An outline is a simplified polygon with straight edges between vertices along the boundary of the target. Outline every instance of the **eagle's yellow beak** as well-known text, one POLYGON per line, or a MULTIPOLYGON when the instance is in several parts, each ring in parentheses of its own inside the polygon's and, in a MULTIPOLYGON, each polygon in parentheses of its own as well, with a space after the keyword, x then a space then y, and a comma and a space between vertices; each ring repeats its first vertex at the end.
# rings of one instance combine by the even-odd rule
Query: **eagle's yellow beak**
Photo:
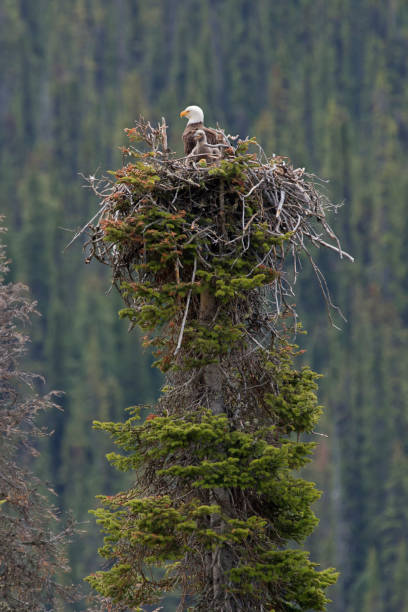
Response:
POLYGON ((180 117, 187 116, 188 116, 189 112, 190 111, 184 110, 180 112, 180 117))

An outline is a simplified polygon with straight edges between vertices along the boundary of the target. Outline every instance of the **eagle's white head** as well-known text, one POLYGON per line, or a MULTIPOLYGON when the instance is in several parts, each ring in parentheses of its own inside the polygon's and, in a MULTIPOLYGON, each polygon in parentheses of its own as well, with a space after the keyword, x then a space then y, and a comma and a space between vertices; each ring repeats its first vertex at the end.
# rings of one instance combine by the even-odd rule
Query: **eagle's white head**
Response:
POLYGON ((204 122, 204 115, 203 111, 200 107, 195 105, 191 105, 184 110, 180 113, 180 117, 188 117, 188 121, 187 125, 195 123, 204 122))

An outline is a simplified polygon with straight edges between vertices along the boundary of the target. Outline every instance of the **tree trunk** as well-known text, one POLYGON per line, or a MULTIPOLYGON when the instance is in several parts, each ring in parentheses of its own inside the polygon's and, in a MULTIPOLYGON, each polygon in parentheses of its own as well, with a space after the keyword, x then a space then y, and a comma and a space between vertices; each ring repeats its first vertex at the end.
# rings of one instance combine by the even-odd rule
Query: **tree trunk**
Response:
MULTIPOLYGON (((234 561, 229 549, 222 545, 216 547, 208 557, 206 570, 209 584, 212 584, 214 607, 212 608, 213 612, 238 612, 237 602, 230 591, 231 587, 228 572, 232 569, 234 561)), ((212 363, 203 367, 203 382, 207 388, 209 408, 215 416, 225 412, 223 398, 222 377, 218 363, 212 363)), ((200 321, 209 326, 215 315, 217 306, 215 297, 208 291, 201 293, 200 306, 200 321)), ((232 505, 229 490, 221 488, 216 488, 210 491, 209 500, 210 504, 215 504, 219 505, 224 515, 231 516, 232 505)), ((221 534, 225 528, 225 523, 219 515, 211 517, 211 529, 221 534)))

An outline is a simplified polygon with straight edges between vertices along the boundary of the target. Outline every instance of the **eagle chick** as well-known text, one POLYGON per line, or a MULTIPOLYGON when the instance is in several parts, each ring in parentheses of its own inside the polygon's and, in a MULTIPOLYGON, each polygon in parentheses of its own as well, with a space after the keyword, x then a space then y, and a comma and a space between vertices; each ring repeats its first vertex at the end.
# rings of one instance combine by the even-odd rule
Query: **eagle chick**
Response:
POLYGON ((207 137, 204 130, 199 129, 194 133, 193 137, 195 144, 192 150, 189 154, 187 158, 190 161, 199 161, 203 159, 208 162, 212 161, 213 162, 219 160, 221 157, 221 153, 219 149, 216 145, 209 145, 207 141, 207 137))

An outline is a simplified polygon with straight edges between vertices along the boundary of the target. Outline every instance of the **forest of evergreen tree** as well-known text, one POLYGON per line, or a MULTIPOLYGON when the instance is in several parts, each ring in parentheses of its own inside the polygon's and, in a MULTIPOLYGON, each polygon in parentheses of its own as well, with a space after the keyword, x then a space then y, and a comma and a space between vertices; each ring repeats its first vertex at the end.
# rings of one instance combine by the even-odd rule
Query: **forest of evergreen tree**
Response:
POLYGON ((46 376, 48 388, 64 390, 63 411, 47 414, 47 426, 55 433, 44 445, 36 470, 56 488, 62 510, 71 510, 85 532, 77 536, 70 549, 74 582, 100 566, 96 551, 100 537, 87 509, 95 506, 95 495, 120 490, 124 477, 111 470, 104 456, 113 446, 105 434, 91 430, 92 420, 124 420, 126 407, 155 400, 162 380, 139 345, 137 332, 128 333, 126 323, 118 319, 119 300, 100 266, 84 265, 80 242, 63 252, 72 235, 65 230, 79 228, 95 213, 95 200, 78 173, 93 174, 120 166, 124 131, 141 112, 153 122, 166 115, 171 147, 181 152, 184 123, 177 115, 190 103, 204 107, 208 126, 217 122, 232 134, 255 135, 268 153, 288 156, 293 163, 330 180, 327 186, 331 199, 345 204, 331 221, 345 248, 357 258, 354 265, 323 254, 320 259, 334 299, 348 318, 340 331, 330 325, 325 305, 307 265, 298 288, 297 307, 308 335, 301 339, 305 362, 323 375, 319 396, 327 414, 320 423, 317 454, 308 474, 325 493, 315 509, 322 522, 307 544, 322 566, 334 565, 342 574, 332 592, 331 612, 408 612, 407 570, 408 434, 408 273, 403 252, 408 224, 401 212, 408 192, 406 161, 408 145, 408 4, 402 0, 274 0, 150 0, 2 0, 0 8, 0 149, 1 213, 6 215, 8 252, 12 262, 10 280, 28 283, 43 315, 34 325, 29 368, 46 376))

